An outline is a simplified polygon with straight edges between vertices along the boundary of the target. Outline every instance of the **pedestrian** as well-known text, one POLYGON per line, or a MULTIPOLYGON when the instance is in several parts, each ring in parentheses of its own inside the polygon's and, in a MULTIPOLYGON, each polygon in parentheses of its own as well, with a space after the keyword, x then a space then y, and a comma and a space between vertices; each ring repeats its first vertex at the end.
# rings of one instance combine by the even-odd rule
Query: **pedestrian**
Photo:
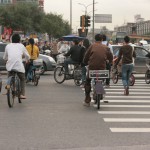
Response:
POLYGON ((84 56, 86 52, 90 45, 90 43, 88 39, 84 39, 82 42, 81 47, 81 56, 80 54, 81 59, 80 57, 81 61, 80 59, 81 63, 82 75, 82 83, 81 87, 85 87, 84 86, 86 79, 86 65, 83 61, 84 56))
MULTIPOLYGON (((91 45, 90 46, 85 54, 83 62, 87 65, 88 65, 88 69, 91 70, 105 70, 106 68, 106 61, 112 62, 113 58, 113 56, 109 49, 106 45, 102 44, 103 36, 101 34, 97 34, 96 36, 95 34, 95 43, 91 45)), ((85 99, 83 105, 86 106, 90 106, 91 99, 90 95, 91 89, 91 80, 88 76, 88 75, 87 76, 84 88, 85 88, 85 99)), ((89 74, 90 73, 86 73, 88 74, 89 74)))
POLYGON ((124 95, 129 95, 129 87, 130 83, 129 79, 131 74, 133 70, 134 65, 133 62, 133 56, 135 59, 136 55, 136 54, 134 50, 130 44, 129 45, 130 40, 131 39, 127 36, 124 37, 124 42, 125 42, 123 46, 121 48, 119 52, 118 58, 116 63, 115 66, 116 68, 118 64, 121 59, 122 59, 122 81, 124 88, 124 95))
MULTIPOLYGON (((106 79, 106 87, 109 87, 110 85, 110 76, 111 68, 112 64, 110 62, 106 62, 106 69, 109 70, 109 78, 106 79)), ((107 41, 107 38, 105 34, 103 34, 103 39, 102 44, 103 44, 109 47, 110 51, 112 54, 113 56, 113 52, 111 44, 107 41)))

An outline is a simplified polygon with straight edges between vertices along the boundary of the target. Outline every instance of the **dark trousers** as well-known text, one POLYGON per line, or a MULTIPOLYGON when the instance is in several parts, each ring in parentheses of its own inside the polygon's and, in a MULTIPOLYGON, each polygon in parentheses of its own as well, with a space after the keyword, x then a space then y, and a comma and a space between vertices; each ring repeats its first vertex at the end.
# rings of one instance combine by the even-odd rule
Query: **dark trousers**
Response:
POLYGON ((110 77, 111 65, 110 63, 106 63, 106 69, 109 70, 109 78, 106 79, 106 85, 109 85, 110 83, 110 77))

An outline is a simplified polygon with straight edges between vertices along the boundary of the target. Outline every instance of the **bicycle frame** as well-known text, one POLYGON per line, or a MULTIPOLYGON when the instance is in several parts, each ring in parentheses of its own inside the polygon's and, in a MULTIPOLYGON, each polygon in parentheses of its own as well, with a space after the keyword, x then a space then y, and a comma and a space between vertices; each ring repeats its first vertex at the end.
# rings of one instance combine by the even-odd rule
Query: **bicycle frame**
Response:
POLYGON ((104 99, 103 98, 103 94, 105 94, 104 86, 103 85, 103 81, 107 78, 109 78, 109 70, 89 70, 89 78, 94 79, 95 83, 93 84, 95 92, 96 92, 96 100, 98 110, 100 107, 100 100, 104 99))

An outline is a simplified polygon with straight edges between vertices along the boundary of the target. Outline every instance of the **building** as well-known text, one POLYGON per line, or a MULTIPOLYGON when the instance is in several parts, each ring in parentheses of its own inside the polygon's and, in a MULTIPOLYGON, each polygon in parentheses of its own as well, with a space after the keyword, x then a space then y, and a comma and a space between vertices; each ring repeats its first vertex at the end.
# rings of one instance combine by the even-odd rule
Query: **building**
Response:
POLYGON ((140 15, 136 15, 135 18, 135 22, 133 23, 127 23, 126 25, 118 26, 113 29, 116 31, 120 31, 118 32, 122 31, 127 32, 128 35, 132 35, 143 36, 149 35, 150 37, 150 20, 145 21, 143 17, 142 19, 140 15))

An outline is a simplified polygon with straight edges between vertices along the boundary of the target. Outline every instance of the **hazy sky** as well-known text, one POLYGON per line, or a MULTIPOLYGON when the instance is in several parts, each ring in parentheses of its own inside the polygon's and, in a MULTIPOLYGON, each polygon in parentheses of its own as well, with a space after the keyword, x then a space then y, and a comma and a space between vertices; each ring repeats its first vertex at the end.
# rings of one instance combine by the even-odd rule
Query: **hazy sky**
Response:
MULTIPOLYGON (((112 23, 107 24, 101 23, 95 23, 95 28, 100 28, 100 26, 105 26, 110 29, 114 29, 114 26, 119 25, 123 25, 123 23, 128 22, 134 22, 134 15, 139 14, 141 14, 141 17, 146 19, 144 20, 150 20, 150 0, 96 0, 94 1, 98 3, 95 4, 95 14, 112 14, 112 23)), ((70 21, 70 0, 45 0, 44 7, 45 12, 47 13, 51 12, 53 13, 62 14, 63 15, 63 19, 70 21)), ((87 11, 91 16, 92 14, 92 6, 91 4, 89 7, 88 5, 93 3, 93 0, 72 0, 72 27, 74 30, 75 31, 80 25, 80 16, 84 14, 85 10, 85 8, 84 6, 87 6, 87 11), (81 5, 77 4, 80 3, 81 3, 85 5, 83 6, 81 5)))

